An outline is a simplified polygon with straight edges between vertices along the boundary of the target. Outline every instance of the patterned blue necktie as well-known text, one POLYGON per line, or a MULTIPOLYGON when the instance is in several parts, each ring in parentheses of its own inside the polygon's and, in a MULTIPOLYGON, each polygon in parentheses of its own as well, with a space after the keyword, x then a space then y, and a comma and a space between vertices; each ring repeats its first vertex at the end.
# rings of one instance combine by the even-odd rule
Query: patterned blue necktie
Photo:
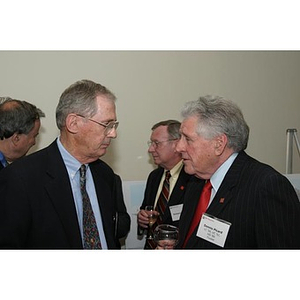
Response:
POLYGON ((84 249, 101 249, 101 244, 97 227, 94 214, 91 205, 89 197, 86 190, 86 167, 87 166, 83 165, 80 168, 80 187, 82 196, 83 206, 83 227, 84 249))

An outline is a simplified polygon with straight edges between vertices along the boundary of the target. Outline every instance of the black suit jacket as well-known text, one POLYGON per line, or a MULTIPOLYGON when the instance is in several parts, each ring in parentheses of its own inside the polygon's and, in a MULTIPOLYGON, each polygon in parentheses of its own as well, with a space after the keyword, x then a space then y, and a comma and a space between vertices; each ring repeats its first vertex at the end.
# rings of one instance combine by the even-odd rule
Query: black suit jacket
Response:
MULTIPOLYGON (((239 249, 252 249, 295 248, 300 249, 300 203, 293 187, 285 176, 279 173, 271 167, 257 161, 249 156, 245 152, 241 152, 237 157, 227 173, 220 187, 211 204, 208 208, 207 213, 232 224, 225 243, 224 248, 239 249)), ((179 225, 180 236, 180 240, 177 248, 181 248, 188 231, 204 182, 195 179, 190 185, 185 195, 185 202, 179 225)), ((196 236, 198 226, 186 245, 186 249, 221 249, 220 247, 196 236)))
MULTIPOLYGON (((172 221, 171 213, 169 207, 174 205, 183 204, 183 198, 185 191, 187 187, 187 183, 192 176, 185 173, 184 168, 182 168, 176 183, 169 198, 168 204, 164 213, 162 223, 173 225, 178 227, 179 221, 172 221)), ((159 185, 164 172, 164 168, 159 167, 152 171, 149 175, 147 181, 144 195, 144 199, 140 208, 143 209, 148 205, 154 205, 155 200, 159 185)))
POLYGON ((116 222, 115 235, 118 239, 123 238, 127 235, 130 229, 131 221, 129 214, 127 213, 127 209, 125 205, 124 200, 121 177, 119 175, 115 174, 115 185, 116 185, 114 198, 116 202, 115 204, 116 210, 116 222))
MULTIPOLYGON (((0 172, 0 247, 14 249, 82 249, 82 243, 73 196, 66 168, 58 149, 56 140, 50 146, 33 154, 18 160, 0 172)), ((116 211, 113 197, 115 193, 115 175, 109 166, 100 159, 90 164, 91 173, 93 177, 102 219, 104 231, 109 250, 117 248, 117 243, 115 235, 115 227, 116 211)))

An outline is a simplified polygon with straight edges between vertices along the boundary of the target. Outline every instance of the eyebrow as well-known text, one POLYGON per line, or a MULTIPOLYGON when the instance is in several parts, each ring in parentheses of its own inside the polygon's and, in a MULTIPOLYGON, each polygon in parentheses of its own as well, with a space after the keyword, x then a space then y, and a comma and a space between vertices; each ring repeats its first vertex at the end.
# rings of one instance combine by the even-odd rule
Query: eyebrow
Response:
POLYGON ((90 119, 94 119, 93 120, 99 122, 106 124, 104 123, 108 124, 112 122, 117 122, 117 120, 115 119, 110 119, 105 121, 101 121, 95 120, 94 117, 90 117, 90 119))

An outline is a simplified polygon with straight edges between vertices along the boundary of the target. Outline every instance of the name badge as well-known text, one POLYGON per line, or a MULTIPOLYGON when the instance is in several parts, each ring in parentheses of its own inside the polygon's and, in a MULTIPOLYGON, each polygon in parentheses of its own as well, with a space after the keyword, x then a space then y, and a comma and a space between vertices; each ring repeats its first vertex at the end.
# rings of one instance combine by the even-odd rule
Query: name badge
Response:
POLYGON ((206 240, 221 247, 224 247, 225 242, 231 225, 229 222, 222 220, 210 215, 204 213, 202 216, 197 233, 197 236, 206 240))
POLYGON ((180 218, 181 213, 183 208, 183 204, 177 204, 179 205, 174 205, 169 207, 171 213, 172 221, 178 221, 180 218))

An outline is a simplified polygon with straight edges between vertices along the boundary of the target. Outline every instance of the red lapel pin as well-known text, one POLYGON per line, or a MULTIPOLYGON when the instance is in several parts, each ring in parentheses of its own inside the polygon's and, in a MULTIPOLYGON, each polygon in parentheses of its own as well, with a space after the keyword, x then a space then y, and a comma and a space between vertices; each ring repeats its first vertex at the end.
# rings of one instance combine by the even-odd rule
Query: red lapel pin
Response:
POLYGON ((184 186, 181 186, 180 189, 183 190, 184 190, 184 186))
POLYGON ((220 198, 219 204, 220 203, 222 203, 223 204, 225 200, 225 198, 220 198))

